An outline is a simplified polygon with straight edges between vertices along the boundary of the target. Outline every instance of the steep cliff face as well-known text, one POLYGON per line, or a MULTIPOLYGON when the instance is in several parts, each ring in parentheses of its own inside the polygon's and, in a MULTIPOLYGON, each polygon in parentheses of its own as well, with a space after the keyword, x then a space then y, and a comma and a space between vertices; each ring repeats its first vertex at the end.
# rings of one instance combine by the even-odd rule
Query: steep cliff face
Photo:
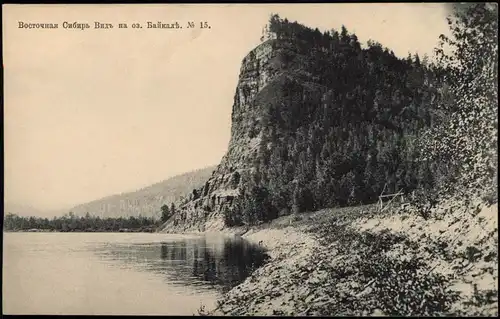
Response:
POLYGON ((261 121, 269 112, 268 104, 274 103, 268 96, 259 97, 260 93, 272 94, 279 91, 284 82, 283 79, 290 75, 294 68, 286 63, 293 57, 297 57, 301 52, 293 40, 278 40, 271 37, 248 53, 242 61, 239 79, 236 89, 232 111, 232 120, 231 135, 227 152, 204 185, 195 189, 183 200, 176 204, 177 212, 164 226, 164 230, 169 232, 201 230, 207 228, 217 230, 224 227, 222 212, 225 208, 232 210, 236 201, 240 194, 240 189, 250 178, 254 162, 259 155, 259 147, 261 143, 262 129, 268 126, 261 121), (269 84, 273 85, 267 92, 263 92, 269 84))
POLYGON ((291 72, 285 62, 288 56, 299 54, 290 41, 269 39, 255 48, 243 59, 233 105, 231 135, 227 152, 204 186, 194 190, 185 201, 179 203, 177 212, 164 226, 164 232, 215 230, 225 228, 222 213, 225 208, 232 210, 240 194, 240 189, 251 176, 254 161, 258 156, 263 126, 262 118, 268 111, 265 104, 257 98, 265 87, 273 83, 279 87, 281 80, 291 72))

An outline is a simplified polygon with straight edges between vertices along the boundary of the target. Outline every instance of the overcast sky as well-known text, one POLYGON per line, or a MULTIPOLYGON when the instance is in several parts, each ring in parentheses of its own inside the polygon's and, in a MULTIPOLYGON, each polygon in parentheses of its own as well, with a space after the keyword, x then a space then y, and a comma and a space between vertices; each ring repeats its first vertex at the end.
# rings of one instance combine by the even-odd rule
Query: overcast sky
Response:
POLYGON ((444 4, 358 4, 236 5, 37 5, 8 5, 3 8, 5 98, 4 111, 5 200, 47 210, 64 208, 112 194, 134 190, 180 173, 218 163, 226 150, 229 139, 231 109, 242 57, 260 42, 261 31, 271 12, 321 30, 340 29, 342 23, 364 43, 369 39, 377 40, 403 58, 410 52, 431 55, 441 33, 447 32, 444 4), (207 21, 212 27, 208 30, 147 30, 146 21, 165 22, 207 21), (92 23, 96 21, 114 23, 116 28, 107 30, 67 30, 60 27, 63 21, 92 23), (59 23, 59 30, 18 29, 18 21, 59 23), (118 22, 128 22, 129 29, 116 29, 118 22), (142 29, 131 29, 133 22, 144 24, 142 29))

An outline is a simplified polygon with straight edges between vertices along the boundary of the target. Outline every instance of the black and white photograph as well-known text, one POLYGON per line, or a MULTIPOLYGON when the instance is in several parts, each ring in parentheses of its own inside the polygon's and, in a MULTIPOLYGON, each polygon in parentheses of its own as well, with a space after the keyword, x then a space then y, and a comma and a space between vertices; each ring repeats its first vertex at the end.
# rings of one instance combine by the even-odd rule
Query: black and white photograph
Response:
POLYGON ((131 4, 2 4, 4 198, 2 260, 2 315, 314 316, 416 316, 498 317, 498 4, 494 2, 344 3, 131 4))

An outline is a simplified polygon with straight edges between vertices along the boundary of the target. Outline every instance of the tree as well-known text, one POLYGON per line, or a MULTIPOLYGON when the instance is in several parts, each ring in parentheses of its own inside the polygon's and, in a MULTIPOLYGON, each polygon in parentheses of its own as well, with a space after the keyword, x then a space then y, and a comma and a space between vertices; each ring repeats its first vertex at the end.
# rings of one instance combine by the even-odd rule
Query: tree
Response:
POLYGON ((167 204, 165 204, 161 206, 162 217, 161 218, 162 222, 165 222, 171 217, 169 208, 167 204))
POLYGON ((237 171, 236 171, 232 173, 231 178, 231 187, 234 189, 236 189, 238 186, 240 182, 241 177, 239 172, 237 171))
POLYGON ((192 192, 192 196, 193 200, 197 199, 199 196, 198 190, 197 189, 193 189, 192 192))
POLYGON ((269 24, 269 29, 268 27, 269 32, 277 34, 279 38, 279 36, 281 33, 281 20, 278 14, 272 14, 270 15, 269 24))
POLYGON ((420 58, 418 54, 415 54, 415 62, 414 62, 416 67, 419 68, 421 65, 420 58))
POLYGON ((347 29, 343 24, 341 27, 340 40, 345 44, 349 43, 350 41, 349 34, 347 29))
POLYGON ((171 216, 175 215, 176 211, 176 208, 174 203, 172 203, 170 207, 170 216, 171 216))
POLYGON ((225 225, 229 227, 237 226, 241 226, 242 225, 241 221, 240 216, 236 214, 232 211, 226 206, 225 205, 222 211, 223 213, 224 221, 225 225))
POLYGON ((361 47, 358 38, 355 34, 351 34, 350 36, 350 40, 349 42, 352 47, 357 51, 360 51, 361 49, 361 47))
POLYGON ((498 12, 496 6, 492 7, 487 3, 473 3, 463 11, 455 10, 453 16, 448 18, 451 32, 451 36, 440 35, 441 41, 436 53, 439 63, 438 67, 446 77, 446 86, 442 86, 438 108, 442 111, 439 125, 430 130, 424 139, 425 155, 434 162, 446 161, 449 172, 457 171, 459 183, 441 183, 441 189, 449 195, 459 188, 482 192, 485 188, 496 193, 496 170, 498 165, 497 152, 497 137, 498 121, 497 117, 498 99, 498 12))

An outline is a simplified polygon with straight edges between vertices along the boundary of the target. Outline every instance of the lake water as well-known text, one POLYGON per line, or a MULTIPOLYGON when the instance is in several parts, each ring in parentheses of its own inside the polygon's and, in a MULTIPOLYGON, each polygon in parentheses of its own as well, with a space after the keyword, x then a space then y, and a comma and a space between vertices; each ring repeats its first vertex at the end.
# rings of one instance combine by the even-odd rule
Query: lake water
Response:
POLYGON ((202 304, 209 308, 215 305, 218 296, 246 278, 251 271, 262 263, 265 255, 259 248, 241 239, 216 236, 190 236, 148 233, 3 233, 3 314, 139 314, 162 315, 195 315, 202 304))

